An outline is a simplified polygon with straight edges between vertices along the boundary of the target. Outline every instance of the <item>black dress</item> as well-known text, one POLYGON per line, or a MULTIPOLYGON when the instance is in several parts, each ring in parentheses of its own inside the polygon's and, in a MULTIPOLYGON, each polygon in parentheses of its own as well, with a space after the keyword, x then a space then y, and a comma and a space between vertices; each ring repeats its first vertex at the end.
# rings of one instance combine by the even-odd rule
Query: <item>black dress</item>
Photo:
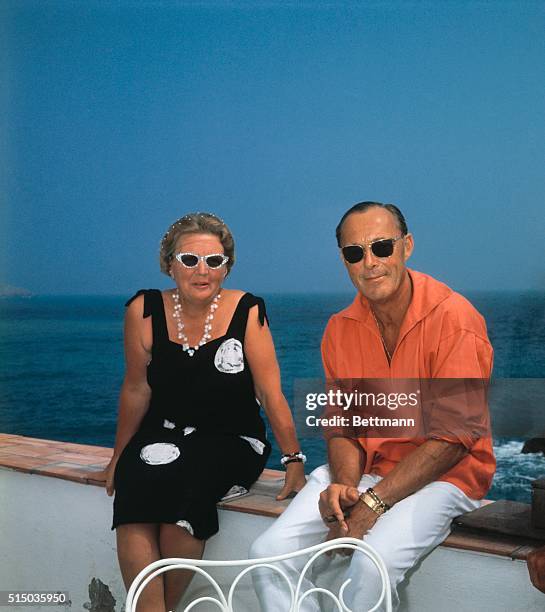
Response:
POLYGON ((185 527, 198 539, 207 539, 219 530, 216 504, 235 484, 248 489, 257 479, 265 466, 270 450, 255 394, 252 375, 244 354, 244 339, 249 309, 257 303, 260 323, 264 324, 266 317, 265 306, 262 299, 246 293, 241 297, 225 335, 208 342, 191 356, 177 342, 169 341, 162 295, 159 290, 141 290, 127 304, 140 294, 144 294, 144 318, 151 315, 153 335, 152 358, 147 369, 147 379, 152 391, 150 404, 139 429, 124 449, 116 465, 113 528, 126 523, 177 523, 185 527))

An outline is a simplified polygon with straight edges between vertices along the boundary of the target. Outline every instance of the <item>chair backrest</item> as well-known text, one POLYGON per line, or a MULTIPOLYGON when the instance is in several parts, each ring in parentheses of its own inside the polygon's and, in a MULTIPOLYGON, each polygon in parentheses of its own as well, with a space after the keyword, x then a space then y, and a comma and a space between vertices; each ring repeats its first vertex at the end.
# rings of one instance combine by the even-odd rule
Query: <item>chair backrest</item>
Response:
POLYGON ((349 610, 343 599, 343 592, 349 581, 342 584, 337 595, 325 588, 313 588, 301 593, 301 586, 308 569, 318 557, 333 549, 350 548, 357 554, 363 554, 370 558, 375 565, 382 581, 382 591, 373 609, 378 609, 380 605, 387 612, 391 612, 392 608, 390 584, 388 574, 383 560, 371 546, 360 540, 353 538, 340 538, 291 553, 267 558, 221 561, 172 558, 159 560, 149 565, 140 572, 133 582, 128 592, 125 608, 127 612, 136 612, 137 601, 146 585, 155 577, 165 572, 176 569, 189 569, 204 577, 210 584, 216 596, 199 597, 186 606, 183 612, 189 612, 192 608, 205 601, 212 603, 222 612, 238 612, 233 606, 233 599, 236 588, 243 576, 257 568, 268 568, 283 577, 290 595, 290 608, 284 612, 299 612, 302 600, 314 592, 319 592, 333 601, 340 612, 349 610), (204 568, 218 568, 221 567, 243 567, 232 583, 226 596, 217 582, 204 568), (304 556, 310 556, 299 577, 298 583, 294 586, 285 572, 277 565, 271 565, 290 558, 304 556))

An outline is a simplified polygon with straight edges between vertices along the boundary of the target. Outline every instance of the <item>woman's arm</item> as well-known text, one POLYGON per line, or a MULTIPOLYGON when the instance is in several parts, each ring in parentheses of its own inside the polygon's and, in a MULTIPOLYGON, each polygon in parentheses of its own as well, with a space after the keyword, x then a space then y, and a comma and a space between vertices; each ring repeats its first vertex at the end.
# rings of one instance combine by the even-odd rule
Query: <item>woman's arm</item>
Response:
POLYGON ((104 471, 96 474, 95 478, 106 480, 106 488, 108 495, 112 495, 114 490, 113 477, 117 461, 123 450, 138 428, 148 408, 151 395, 151 390, 147 382, 147 366, 151 358, 152 335, 150 318, 143 319, 144 296, 142 294, 132 301, 127 309, 124 328, 124 343, 126 367, 124 379, 120 393, 118 419, 114 451, 111 461, 104 471))
MULTIPOLYGON (((269 421, 278 444, 283 454, 289 454, 300 450, 292 415, 281 388, 280 374, 271 333, 266 321, 262 326, 258 319, 258 305, 250 308, 245 338, 245 353, 253 377, 256 396, 263 407, 269 421)), ((285 499, 290 492, 300 490, 306 482, 304 475, 304 463, 294 462, 287 465, 285 483, 277 499, 285 499)))

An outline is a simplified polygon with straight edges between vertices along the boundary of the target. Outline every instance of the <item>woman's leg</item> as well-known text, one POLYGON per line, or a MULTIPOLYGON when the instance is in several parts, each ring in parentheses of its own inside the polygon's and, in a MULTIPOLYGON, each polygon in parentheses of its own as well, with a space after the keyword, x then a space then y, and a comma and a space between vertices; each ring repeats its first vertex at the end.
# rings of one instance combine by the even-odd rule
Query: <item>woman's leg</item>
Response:
MULTIPOLYGON (((134 523, 121 525, 116 528, 118 561, 127 591, 139 572, 151 563, 160 559, 159 540, 159 526, 155 524, 134 523)), ((160 576, 149 582, 138 601, 137 612, 165 612, 163 577, 160 576)))
MULTIPOLYGON (((190 534, 188 530, 175 524, 160 524, 159 529, 159 540, 160 554, 162 558, 171 558, 173 557, 195 559, 201 559, 204 551, 205 541, 199 540, 190 534)), ((164 578, 164 598, 166 611, 175 610, 183 594, 187 588, 193 576, 194 572, 187 570, 172 570, 163 574, 164 578)))

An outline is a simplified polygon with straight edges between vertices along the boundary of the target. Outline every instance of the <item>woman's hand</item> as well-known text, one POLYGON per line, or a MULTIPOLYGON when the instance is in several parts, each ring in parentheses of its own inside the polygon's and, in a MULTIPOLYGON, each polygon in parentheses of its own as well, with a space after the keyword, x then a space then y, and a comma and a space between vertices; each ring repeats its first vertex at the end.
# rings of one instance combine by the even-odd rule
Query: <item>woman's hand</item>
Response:
POLYGON ((283 488, 276 497, 276 500, 284 500, 293 492, 297 493, 305 486, 306 480, 304 470, 304 464, 301 462, 292 462, 286 465, 286 474, 283 488))
POLYGON ((118 457, 113 456, 108 465, 102 470, 98 472, 92 473, 93 479, 101 481, 106 481, 106 491, 108 496, 112 496, 115 490, 114 483, 114 476, 118 457))

